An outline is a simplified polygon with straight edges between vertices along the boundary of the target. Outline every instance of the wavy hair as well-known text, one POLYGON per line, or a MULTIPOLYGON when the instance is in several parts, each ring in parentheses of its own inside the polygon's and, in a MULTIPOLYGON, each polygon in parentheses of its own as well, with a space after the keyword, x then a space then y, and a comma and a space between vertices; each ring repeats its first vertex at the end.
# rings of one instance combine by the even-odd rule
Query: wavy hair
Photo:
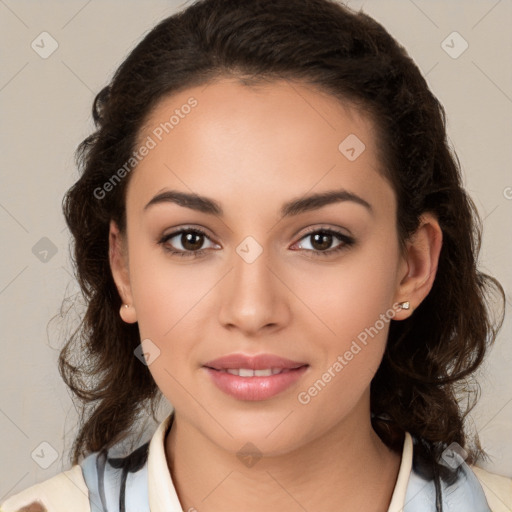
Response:
POLYGON ((402 247, 418 226, 421 213, 432 212, 437 217, 444 236, 436 278, 428 296, 406 321, 392 321, 384 357, 371 385, 372 425, 385 443, 393 447, 406 430, 434 449, 456 442, 469 452, 468 463, 484 455, 475 433, 475 448, 469 446, 464 420, 477 399, 463 407, 456 393, 463 392, 466 398, 478 394, 478 387, 469 390, 469 379, 479 366, 503 321, 503 315, 493 317, 493 296, 503 302, 504 292, 498 281, 476 269, 481 237, 481 224, 474 204, 463 188, 460 164, 447 139, 444 109, 403 47, 374 19, 332 0, 200 0, 157 24, 128 55, 109 82, 97 95, 92 109, 96 130, 80 144, 75 155, 81 176, 63 198, 63 212, 73 238, 73 263, 87 308, 78 328, 67 340, 59 356, 60 374, 80 404, 80 428, 73 445, 72 462, 77 464, 81 456, 109 447, 127 438, 148 406, 153 407, 161 395, 147 367, 133 355, 140 341, 137 325, 124 323, 118 315, 121 302, 109 265, 109 221, 115 220, 123 234, 126 228, 125 191, 131 175, 125 177, 102 199, 97 192, 133 155, 141 129, 155 105, 170 94, 223 77, 238 78, 243 85, 287 79, 308 84, 364 111, 374 123, 382 171, 393 187, 397 201, 397 233, 402 247))

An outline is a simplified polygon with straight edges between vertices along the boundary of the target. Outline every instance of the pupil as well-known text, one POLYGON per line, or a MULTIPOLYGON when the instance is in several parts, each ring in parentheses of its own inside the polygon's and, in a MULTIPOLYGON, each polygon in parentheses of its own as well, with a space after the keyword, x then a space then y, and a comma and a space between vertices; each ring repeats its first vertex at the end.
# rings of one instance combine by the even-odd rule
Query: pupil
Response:
POLYGON ((327 233, 318 233, 312 236, 314 240, 313 243, 314 247, 316 243, 319 242, 319 246, 317 246, 318 251, 319 250, 324 249, 328 249, 330 246, 332 242, 332 235, 327 233))

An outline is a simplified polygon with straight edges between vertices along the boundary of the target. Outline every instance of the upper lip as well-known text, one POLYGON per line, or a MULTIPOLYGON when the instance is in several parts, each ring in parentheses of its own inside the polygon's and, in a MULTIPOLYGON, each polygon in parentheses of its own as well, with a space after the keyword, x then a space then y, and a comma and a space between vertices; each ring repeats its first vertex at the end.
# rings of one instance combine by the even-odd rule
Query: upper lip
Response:
POLYGON ((280 357, 272 354, 260 354, 251 356, 242 354, 231 354, 207 362, 203 366, 219 370, 226 369, 246 369, 259 370, 271 368, 288 369, 298 368, 307 365, 307 363, 294 361, 289 359, 280 357))

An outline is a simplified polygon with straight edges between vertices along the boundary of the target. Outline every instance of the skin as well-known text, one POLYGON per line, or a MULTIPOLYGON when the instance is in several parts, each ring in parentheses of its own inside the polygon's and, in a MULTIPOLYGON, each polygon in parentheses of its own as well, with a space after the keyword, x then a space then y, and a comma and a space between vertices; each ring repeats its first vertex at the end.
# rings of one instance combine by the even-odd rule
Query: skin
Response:
MULTIPOLYGON (((127 191, 127 237, 122 236, 113 221, 110 228, 111 267, 121 298, 130 307, 120 309, 124 322, 138 322, 142 340, 149 338, 161 352, 149 368, 159 388, 175 409, 175 420, 164 445, 171 475, 184 510, 217 511, 387 511, 396 481, 402 455, 385 446, 370 425, 370 384, 384 353, 389 323, 306 405, 297 400, 298 393, 305 391, 350 347, 353 340, 396 303, 410 300, 411 310, 397 310, 393 320, 405 320, 431 290, 443 237, 436 219, 427 213, 403 252, 399 248, 396 226, 396 198, 389 182, 381 175, 372 121, 353 107, 304 84, 281 81, 252 88, 226 78, 167 97, 157 105, 140 134, 140 142, 193 95, 199 104, 140 162, 131 176, 127 191), (296 385, 265 401, 242 401, 226 395, 212 384, 202 365, 209 360, 235 352, 248 354, 271 353, 311 365, 296 385), (344 188, 369 202, 372 211, 353 201, 338 202, 288 218, 279 216, 282 203, 308 194, 344 188), (143 207, 163 188, 206 195, 221 204, 225 216, 210 215, 171 203, 143 207), (205 252, 197 258, 170 255, 159 242, 163 235, 191 225, 207 232, 208 237, 193 242, 205 252), (343 244, 335 235, 324 247, 305 233, 306 228, 330 228, 352 237, 356 243, 328 256, 314 254, 343 244), (250 265, 235 251, 246 236, 253 236, 263 251, 250 265), (351 133, 365 143, 365 150, 352 162, 337 147, 351 133), (242 464, 235 454, 249 441, 263 456, 252 468, 242 464)), ((165 243, 176 250, 186 250, 179 235, 165 243)))
POLYGON ((27 506, 20 509, 18 512, 47 512, 47 509, 42 506, 39 502, 33 502, 27 506))

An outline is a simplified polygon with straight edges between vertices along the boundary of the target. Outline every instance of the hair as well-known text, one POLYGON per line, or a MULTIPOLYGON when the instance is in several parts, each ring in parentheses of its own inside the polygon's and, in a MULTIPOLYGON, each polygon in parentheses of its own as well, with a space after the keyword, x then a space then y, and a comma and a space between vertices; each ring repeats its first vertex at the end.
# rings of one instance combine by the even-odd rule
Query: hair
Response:
POLYGON ((502 305, 504 291, 498 281, 476 269, 481 237, 481 222, 474 204, 463 188, 460 164, 447 140, 445 112, 408 53, 379 23, 361 11, 356 12, 333 0, 200 0, 157 24, 130 53, 94 100, 93 113, 96 130, 79 145, 75 156, 81 175, 63 198, 63 211, 74 241, 73 256, 75 271, 87 308, 79 326, 68 339, 59 356, 60 374, 81 405, 80 428, 72 448, 72 462, 77 463, 81 456, 110 447, 128 437, 140 415, 162 397, 148 369, 133 354, 140 341, 137 324, 125 324, 118 315, 121 302, 109 265, 109 222, 114 219, 123 234, 126 229, 125 196, 131 173, 118 182, 104 199, 95 194, 132 157, 139 135, 153 109, 165 98, 180 91, 227 77, 248 85, 286 80, 307 84, 365 112, 374 124, 383 176, 391 182, 397 201, 397 234, 401 248, 419 226, 420 216, 426 212, 436 215, 444 237, 436 276, 430 293, 407 320, 391 322, 384 358, 371 384, 372 426, 386 444, 394 446, 406 430, 433 448, 456 442, 468 451, 467 463, 485 455, 475 434, 475 448, 470 447, 464 420, 476 401, 464 408, 456 394, 462 390, 464 397, 478 396, 479 388, 469 389, 469 379, 479 366, 504 320, 493 316, 493 297, 502 305))

